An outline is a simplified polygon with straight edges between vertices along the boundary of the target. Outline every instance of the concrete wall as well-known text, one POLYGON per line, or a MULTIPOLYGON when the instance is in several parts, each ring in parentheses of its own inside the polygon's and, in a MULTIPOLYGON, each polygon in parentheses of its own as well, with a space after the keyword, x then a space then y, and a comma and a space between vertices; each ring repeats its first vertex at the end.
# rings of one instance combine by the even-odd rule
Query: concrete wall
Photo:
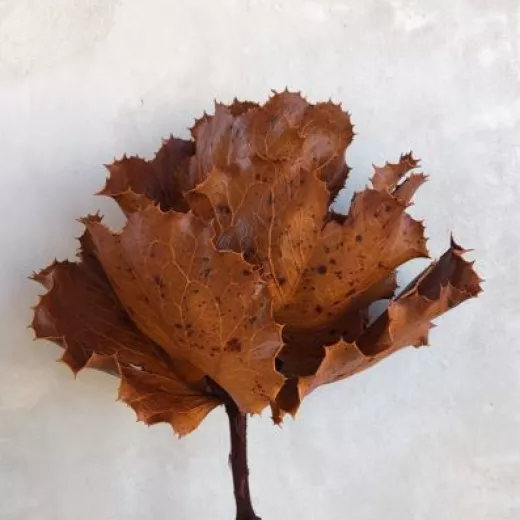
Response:
MULTIPOLYGON (((213 413, 194 434, 178 442, 166 425, 149 429, 136 421, 133 411, 116 402, 116 381, 100 373, 82 373, 76 382, 65 367, 53 362, 60 349, 46 342, 33 343, 26 327, 39 289, 25 279, 32 269, 44 266, 54 257, 73 257, 81 227, 74 218, 100 208, 112 224, 122 222, 112 202, 90 196, 105 180, 103 164, 126 153, 150 156, 168 133, 184 135, 193 118, 212 108, 213 98, 228 102, 235 96, 263 101, 271 88, 301 89, 312 101, 333 97, 351 111, 358 135, 347 158, 355 170, 344 201, 367 181, 372 164, 396 159, 401 152, 413 149, 432 178, 418 196, 414 214, 427 219, 431 251, 436 256, 447 246, 451 229, 462 245, 475 248, 478 269, 487 280, 484 295, 439 320, 428 349, 407 349, 368 372, 317 392, 305 403, 296 422, 288 421, 281 430, 272 426, 267 413, 251 422, 251 478, 255 503, 264 520, 293 519, 412 520, 511 520, 520 518, 520 61, 520 13, 518 0, 324 0, 320 1, 200 0, 0 0, 0 519, 5 520, 156 520, 231 519, 233 515, 226 424, 222 409, 213 413)), ((418 263, 405 271, 406 276, 423 266, 418 263)))

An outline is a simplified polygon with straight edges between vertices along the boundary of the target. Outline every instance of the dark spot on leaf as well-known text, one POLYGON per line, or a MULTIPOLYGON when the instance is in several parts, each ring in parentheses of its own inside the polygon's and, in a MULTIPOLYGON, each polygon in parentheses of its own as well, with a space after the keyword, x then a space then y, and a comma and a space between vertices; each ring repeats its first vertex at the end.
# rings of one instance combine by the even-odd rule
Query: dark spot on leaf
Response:
POLYGON ((245 249, 243 254, 244 258, 246 261, 250 261, 254 256, 256 252, 254 248, 250 247, 249 247, 245 249))
POLYGON ((317 314, 321 314, 323 311, 323 307, 319 305, 316 305, 315 309, 317 314))
POLYGON ((363 238, 361 234, 356 234, 355 238, 356 242, 360 243, 361 241, 362 243, 363 238))
POLYGON ((327 271, 327 267, 324 265, 319 265, 316 270, 320 274, 325 274, 327 271))
POLYGON ((158 275, 155 275, 153 278, 153 279, 155 283, 158 287, 163 288, 165 285, 164 281, 162 277, 158 275))
POLYGON ((218 205, 217 208, 216 207, 218 213, 224 216, 227 216, 231 214, 231 210, 230 210, 229 206, 225 205, 218 205))
POLYGON ((241 352, 242 348, 242 346, 241 341, 237 338, 235 337, 227 341, 226 346, 226 350, 232 352, 241 352))
POLYGON ((336 265, 337 263, 335 259, 336 258, 330 258, 329 263, 332 265, 336 265))
POLYGON ((282 277, 278 277, 277 281, 280 286, 284 285, 286 282, 287 281, 285 277, 281 276, 282 277))

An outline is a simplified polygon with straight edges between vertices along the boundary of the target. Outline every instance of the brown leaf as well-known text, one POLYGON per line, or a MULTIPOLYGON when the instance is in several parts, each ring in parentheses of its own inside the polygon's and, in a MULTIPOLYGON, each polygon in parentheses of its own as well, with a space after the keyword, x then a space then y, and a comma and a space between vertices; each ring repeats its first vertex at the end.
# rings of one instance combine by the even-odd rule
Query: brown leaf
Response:
POLYGON ((391 192, 395 190, 400 179, 412 170, 418 166, 420 161, 414 158, 411 152, 407 154, 402 154, 398 163, 391 163, 387 162, 383 167, 374 166, 374 174, 372 178, 372 184, 374 188, 379 191, 386 191, 391 192))
POLYGON ((264 182, 272 181, 278 174, 265 166, 266 162, 274 166, 276 162, 282 162, 280 171, 296 166, 319 172, 321 178, 331 186, 344 185, 338 180, 344 173, 344 151, 353 139, 353 131, 349 116, 336 105, 328 103, 309 104, 300 94, 285 92, 275 95, 263 106, 235 101, 230 107, 216 103, 214 117, 206 116, 197 122, 191 131, 197 143, 196 155, 192 161, 192 169, 199 171, 197 178, 206 178, 214 168, 233 173, 239 171, 254 182, 256 173, 265 173, 264 182), (259 164, 261 172, 256 172, 255 164, 259 164))
POLYGON ((197 151, 191 167, 202 169, 207 179, 186 196, 198 214, 208 219, 215 216, 216 242, 217 248, 241 251, 250 263, 261 265, 269 280, 277 320, 292 327, 307 328, 323 327, 348 311, 369 304, 372 288, 384 282, 399 265, 413 258, 427 256, 422 224, 415 221, 404 212, 409 200, 424 178, 416 176, 407 180, 396 190, 398 180, 419 163, 409 154, 403 156, 398 164, 376 169, 373 181, 376 188, 357 195, 349 214, 342 223, 334 219, 327 221, 331 192, 317 175, 318 171, 309 150, 321 150, 316 154, 333 164, 352 136, 335 141, 326 132, 345 125, 351 133, 350 121, 337 106, 331 104, 309 105, 299 95, 284 93, 273 98, 263 107, 250 109, 238 119, 225 107, 218 104, 215 116, 201 123, 195 132, 197 151), (316 136, 307 143, 300 135, 316 136))
POLYGON ((372 293, 387 281, 397 267, 411 259, 428 256, 422 225, 405 213, 406 205, 385 191, 367 189, 355 196, 349 213, 343 224, 333 219, 326 223, 319 237, 314 240, 310 254, 300 263, 298 258, 290 256, 290 251, 286 251, 284 256, 290 258, 299 269, 292 272, 284 271, 277 273, 278 277, 282 276, 287 282, 273 295, 277 311, 276 316, 279 321, 300 328, 320 327, 342 315, 345 311, 363 307, 376 299, 372 293))
POLYGON ((194 142, 171 137, 165 141, 153 160, 148 161, 138 157, 124 157, 107 166, 110 174, 103 189, 98 194, 113 197, 123 210, 127 214, 143 209, 152 203, 159 204, 163 210, 171 209, 184 212, 189 209, 186 201, 183 196, 183 192, 192 189, 201 179, 190 177, 189 158, 194 154, 194 142))
POLYGON ((427 176, 422 173, 413 173, 407 178, 399 184, 400 180, 413 169, 417 167, 420 161, 412 156, 412 152, 401 155, 400 159, 398 163, 391 163, 387 162, 383 167, 374 166, 374 174, 371 180, 374 188, 379 191, 385 191, 393 194, 395 198, 408 205, 411 201, 413 196, 419 187, 427 180, 427 176))
POLYGON ((284 346, 278 357, 280 366, 279 370, 288 378, 300 377, 304 375, 313 375, 321 364, 325 351, 325 347, 336 343, 342 338, 356 338, 364 331, 368 318, 366 310, 349 312, 322 328, 316 329, 302 329, 286 327, 283 332, 284 346))
POLYGON ((348 172, 343 155, 353 136, 349 115, 331 103, 308 104, 299 94, 286 92, 274 95, 264 106, 248 106, 247 111, 216 104, 215 115, 198 121, 192 131, 198 146, 191 163, 192 175, 207 179, 186 196, 195 213, 207 218, 217 217, 217 246, 221 249, 227 248, 245 253, 248 260, 261 264, 266 259, 268 251, 263 250, 264 244, 276 241, 269 238, 271 226, 278 224, 279 212, 284 210, 283 222, 301 218, 301 208, 312 200, 308 195, 313 185, 315 192, 314 206, 319 208, 309 225, 320 228, 329 202, 343 186, 348 172), (316 177, 327 183, 327 189, 321 186, 316 177), (289 209, 285 206, 291 201, 295 203, 289 209), (303 187, 308 179, 309 185, 303 187))
POLYGON ((103 266, 120 301, 140 330, 163 348, 172 359, 184 359, 216 381, 235 401, 244 412, 258 413, 273 400, 283 382, 283 377, 274 369, 274 360, 281 345, 281 327, 273 321, 267 288, 258 274, 237 253, 216 251, 211 242, 212 227, 190 213, 163 212, 155 206, 151 206, 129 216, 128 223, 121 234, 114 234, 97 221, 87 223, 89 233, 95 246, 95 254, 103 266))
MULTIPOLYGON (((89 237, 84 235, 80 240, 83 246, 82 261, 77 263, 67 262, 55 262, 45 269, 34 275, 34 279, 49 289, 36 307, 32 325, 38 338, 49 339, 66 349, 61 359, 76 373, 85 367, 96 368, 122 376, 120 397, 132 406, 140 418, 151 425, 159 415, 174 428, 178 434, 183 435, 196 428, 202 420, 220 401, 202 394, 202 380, 189 384, 177 374, 186 370, 182 364, 174 364, 160 347, 138 330, 118 301, 100 265, 91 254, 89 237), (145 386, 148 398, 144 401, 142 391, 145 386), (140 394, 142 398, 138 400, 129 397, 140 394), (145 405, 149 414, 142 413, 145 405)), ((92 216, 92 222, 100 220, 92 216)))
MULTIPOLYGON (((432 326, 432 320, 466 300, 480 294, 480 279, 473 269, 471 264, 462 257, 464 250, 453 241, 450 248, 437 262, 431 264, 401 295, 391 302, 386 311, 354 341, 341 340, 323 349, 323 356, 314 373, 302 372, 299 378, 292 372, 273 406, 273 415, 276 422, 280 422, 285 413, 295 414, 303 398, 319 386, 340 380, 366 369, 405 346, 419 346, 428 344, 428 332, 432 326)), ((283 359, 285 346, 280 355, 283 359)))
POLYGON ((399 161, 374 168, 372 186, 356 194, 347 215, 335 213, 330 206, 349 174, 344 154, 354 135, 349 114, 331 102, 310 104, 299 94, 286 91, 272 96, 264 105, 235 99, 230 106, 216 104, 214 116, 203 115, 191 128, 192 141, 169 138, 152 161, 127 156, 109 166, 110 175, 101 193, 115 198, 129 219, 122 233, 111 233, 96 216, 84 220, 88 231, 80 238, 82 249, 79 263, 56 262, 34 277, 49 289, 36 308, 33 326, 38 336, 53 340, 65 348, 63 359, 76 372, 87 365, 121 375, 120 395, 148 425, 166 420, 181 435, 194 429, 211 409, 221 403, 245 413, 257 413, 270 403, 277 422, 286 413, 296 413, 303 397, 319 386, 353 375, 405 346, 426 344, 431 321, 448 309, 480 293, 479 278, 462 256, 463 250, 453 242, 450 249, 395 298, 397 267, 414 258, 428 256, 423 225, 405 213, 415 193, 427 178, 423 173, 411 173, 420 163, 411 153, 402 155, 399 161), (386 309, 371 323, 372 303, 391 300, 386 309))
POLYGON ((121 367, 122 380, 119 391, 119 399, 133 408, 139 420, 151 425, 163 422, 170 423, 177 434, 183 436, 193 431, 214 408, 222 404, 219 398, 193 389, 169 371, 162 374, 142 370, 138 367, 130 365, 121 367))
POLYGON ((402 293, 374 323, 366 333, 358 339, 358 343, 363 352, 368 355, 377 356, 391 349, 395 350, 408 345, 419 346, 428 344, 428 332, 432 325, 432 320, 465 300, 475 297, 481 292, 480 279, 473 269, 472 264, 463 258, 464 250, 452 240, 450 249, 436 262, 432 264, 409 286, 402 293))

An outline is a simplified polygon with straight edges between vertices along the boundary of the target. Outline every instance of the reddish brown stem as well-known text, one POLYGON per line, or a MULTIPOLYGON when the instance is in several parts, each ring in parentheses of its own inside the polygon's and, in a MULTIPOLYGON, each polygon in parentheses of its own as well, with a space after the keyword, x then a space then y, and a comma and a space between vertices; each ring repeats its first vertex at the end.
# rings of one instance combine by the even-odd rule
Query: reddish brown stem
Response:
POLYGON ((249 485, 249 471, 247 463, 247 416, 241 413, 232 399, 226 401, 225 407, 229 420, 231 449, 229 461, 232 473, 235 499, 237 512, 236 516, 236 520, 261 520, 255 513, 252 506, 249 485))

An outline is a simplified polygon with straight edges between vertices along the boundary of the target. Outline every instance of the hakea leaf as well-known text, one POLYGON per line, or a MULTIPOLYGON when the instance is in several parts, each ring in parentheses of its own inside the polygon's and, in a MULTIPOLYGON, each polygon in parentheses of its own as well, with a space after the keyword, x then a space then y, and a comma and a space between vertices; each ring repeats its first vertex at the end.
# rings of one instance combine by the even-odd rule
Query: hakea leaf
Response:
POLYGON ((152 161, 147 161, 138 157, 124 157, 107 166, 110 175, 104 187, 98 194, 113 197, 126 214, 141 210, 153 203, 158 204, 164 210, 174 210, 184 212, 189 209, 186 201, 183 196, 184 191, 194 188, 201 179, 190 177, 189 160, 194 152, 194 142, 170 137, 162 146, 152 161))
POLYGON ((191 213, 163 212, 156 206, 150 206, 142 211, 131 214, 122 233, 114 234, 98 221, 86 221, 87 230, 94 245, 94 254, 103 267, 122 305, 140 330, 158 344, 171 359, 183 359, 200 370, 227 391, 243 412, 258 413, 274 399, 283 382, 283 377, 275 371, 274 360, 282 345, 281 328, 273 319, 268 291, 259 274, 236 253, 217 251, 212 244, 212 227, 191 213))
POLYGON ((319 386, 346 378, 369 367, 403 347, 428 345, 428 332, 433 326, 432 320, 436 318, 451 308, 480 293, 480 279, 472 269, 472 264, 462 259, 463 249, 453 241, 450 249, 437 261, 424 270, 419 277, 398 296, 391 301, 387 309, 353 341, 342 339, 335 343, 324 347, 322 343, 314 344, 314 352, 319 353, 314 357, 310 375, 308 368, 299 364, 301 359, 298 353, 298 345, 288 343, 281 355, 284 362, 283 369, 288 378, 273 407, 275 421, 279 422, 285 412, 295 414, 303 398, 319 386))
MULTIPOLYGON (((121 375, 120 398, 134 408, 139 418, 148 424, 164 421, 170 423, 176 432, 183 436, 193 430, 213 408, 219 405, 220 401, 205 392, 204 374, 176 360, 170 359, 156 343, 140 331, 122 307, 101 265, 93 254, 93 245, 87 232, 80 239, 81 247, 80 262, 54 262, 48 267, 32 276, 49 290, 36 306, 32 325, 37 337, 51 340, 65 349, 61 360, 77 373, 85 367, 94 368, 121 375), (136 392, 140 397, 135 400, 136 392)), ((89 217, 91 225, 99 222, 99 217, 89 217)))
POLYGON ((316 388, 357 373, 407 345, 425 345, 433 319, 480 292, 479 279, 456 243, 396 297, 396 269, 413 258, 428 257, 423 225, 405 212, 426 175, 412 172, 419 164, 411 153, 375 169, 370 186, 355 195, 347 215, 336 214, 329 208, 348 177, 345 152, 354 135, 349 115, 333 102, 310 104, 299 94, 286 91, 272 96, 264 105, 234 100, 230 106, 216 104, 214 115, 204 115, 191 128, 192 140, 167 139, 152 161, 127 156, 109 166, 109 177, 101 193, 115 199, 128 218, 123 230, 116 234, 104 226, 99 216, 86 217, 78 262, 55 262, 33 277, 48 289, 35 308, 33 327, 37 336, 56 342, 65 349, 62 359, 75 373, 85 367, 101 369, 121 377, 120 396, 145 423, 168 422, 180 436, 193 430, 214 407, 234 402, 241 413, 258 413, 271 404, 276 423, 287 413, 295 414, 303 398, 316 388), (369 322, 368 307, 378 300, 391 300, 386 310, 374 322, 369 322))

